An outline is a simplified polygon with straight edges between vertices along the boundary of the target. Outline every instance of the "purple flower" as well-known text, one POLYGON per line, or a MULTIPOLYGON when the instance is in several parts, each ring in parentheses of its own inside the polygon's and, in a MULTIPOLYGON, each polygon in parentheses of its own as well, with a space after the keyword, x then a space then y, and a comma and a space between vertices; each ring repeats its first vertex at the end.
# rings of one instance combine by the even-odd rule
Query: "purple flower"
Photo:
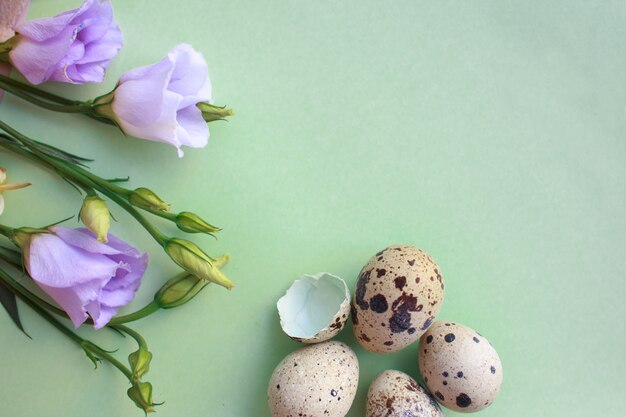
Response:
POLYGON ((22 245, 26 267, 30 275, 40 288, 59 304, 68 314, 75 327, 80 326, 90 315, 96 329, 103 328, 116 313, 118 309, 127 304, 133 299, 147 266, 148 256, 109 233, 107 243, 101 243, 88 229, 72 229, 55 225, 48 229, 51 233, 40 233, 32 234, 26 244, 22 245))
POLYGON ((40 84, 48 80, 79 84, 87 82, 101 82, 109 62, 118 52, 122 45, 122 33, 113 18, 112 5, 106 0, 86 0, 78 9, 70 10, 53 17, 34 20, 18 24, 14 30, 19 33, 16 44, 9 54, 11 63, 33 84, 40 84))
MULTIPOLYGON (((125 133, 140 138, 167 143, 176 146, 179 156, 184 155, 180 147, 184 145, 195 148, 205 147, 208 141, 209 129, 197 104, 205 102, 212 103, 212 89, 208 74, 207 65, 201 53, 195 51, 190 45, 182 44, 172 49, 159 63, 130 70, 122 75, 116 88, 113 92, 113 100, 110 106, 113 115, 107 115, 113 118, 125 133)), ((98 111, 106 112, 108 105, 98 111)))

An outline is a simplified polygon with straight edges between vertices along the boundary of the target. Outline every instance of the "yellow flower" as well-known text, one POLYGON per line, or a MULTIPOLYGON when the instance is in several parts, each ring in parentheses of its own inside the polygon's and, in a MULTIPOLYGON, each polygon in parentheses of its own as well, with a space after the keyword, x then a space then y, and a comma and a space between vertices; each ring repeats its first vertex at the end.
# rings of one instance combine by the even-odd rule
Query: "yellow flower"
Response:
POLYGON ((2 214, 4 210, 4 198, 1 193, 8 190, 13 190, 27 187, 32 184, 28 183, 6 184, 7 178, 6 169, 0 166, 0 214, 2 214))

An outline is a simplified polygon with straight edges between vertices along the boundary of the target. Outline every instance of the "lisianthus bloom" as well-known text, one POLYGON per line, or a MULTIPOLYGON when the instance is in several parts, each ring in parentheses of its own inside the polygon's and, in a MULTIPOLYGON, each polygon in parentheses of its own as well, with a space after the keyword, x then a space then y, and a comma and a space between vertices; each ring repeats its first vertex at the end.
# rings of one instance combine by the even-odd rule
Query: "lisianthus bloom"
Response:
POLYGON ((109 62, 118 52, 122 45, 122 33, 113 18, 112 6, 108 0, 86 0, 79 8, 61 13, 53 17, 23 22, 16 25, 15 30, 18 34, 9 54, 10 62, 31 84, 39 84, 50 80, 78 84, 89 82, 102 82, 109 62))
POLYGON ((200 148, 207 145, 209 134, 209 130, 198 103, 212 103, 212 89, 207 66, 202 54, 194 50, 190 45, 182 44, 172 49, 160 62, 131 70, 123 74, 113 92, 96 100, 95 110, 114 120, 126 134, 140 138, 167 143, 177 147, 179 156, 183 155, 181 146, 200 148))
POLYGON ((148 254, 140 251, 109 233, 106 243, 99 242, 93 233, 86 229, 73 229, 60 226, 49 227, 47 233, 35 233, 24 236, 18 236, 17 240, 22 248, 26 268, 35 283, 66 311, 75 327, 80 326, 90 315, 96 329, 104 327, 121 307, 132 301, 148 264, 148 254))
POLYGON ((0 216, 4 210, 4 197, 2 196, 2 192, 8 190, 13 190, 17 189, 24 188, 30 185, 30 183, 27 183, 7 184, 7 179, 6 170, 2 167, 0 167, 0 216))

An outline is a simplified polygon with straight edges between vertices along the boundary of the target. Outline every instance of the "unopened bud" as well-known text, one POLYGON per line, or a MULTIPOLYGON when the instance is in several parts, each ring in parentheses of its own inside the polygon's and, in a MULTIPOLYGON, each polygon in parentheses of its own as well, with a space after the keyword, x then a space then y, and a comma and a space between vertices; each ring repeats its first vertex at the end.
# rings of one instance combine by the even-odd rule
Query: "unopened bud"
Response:
POLYGON ((171 238, 165 242, 164 248, 166 252, 174 262, 193 275, 203 280, 210 281, 230 289, 235 285, 213 264, 213 260, 196 245, 189 241, 177 238, 171 238))
MULTIPOLYGON (((205 286, 209 284, 209 281, 197 277, 187 272, 182 272, 166 282, 155 295, 154 299, 159 307, 165 309, 177 307, 186 303, 196 296, 205 286)), ((224 255, 213 262, 213 266, 220 269, 228 260, 228 256, 224 255)))
POLYGON ((219 228, 208 223, 201 218, 197 215, 193 213, 189 212, 180 212, 176 217, 176 224, 179 229, 185 232, 190 233, 204 233, 211 234, 219 231, 219 228))
POLYGON ((106 242, 108 241, 107 237, 110 226, 110 213, 104 200, 97 196, 93 195, 85 198, 82 205, 79 216, 84 225, 92 232, 95 234, 99 242, 106 242))
POLYGON ((234 116, 234 111, 224 106, 220 107, 219 106, 215 106, 207 102, 201 102, 196 105, 201 111, 203 118, 207 123, 213 121, 219 120, 223 120, 227 117, 234 116))
POLYGON ((131 192, 129 199, 132 205, 143 208, 160 211, 169 211, 171 207, 170 205, 166 203, 152 191, 148 188, 140 187, 131 192))

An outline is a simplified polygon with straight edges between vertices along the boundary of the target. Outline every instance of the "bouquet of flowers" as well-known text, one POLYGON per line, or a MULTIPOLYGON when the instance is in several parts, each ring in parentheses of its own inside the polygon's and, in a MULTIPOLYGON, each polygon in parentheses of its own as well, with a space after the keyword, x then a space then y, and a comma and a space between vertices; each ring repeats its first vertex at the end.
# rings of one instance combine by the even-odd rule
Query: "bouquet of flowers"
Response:
MULTIPOLYGON (((173 223, 181 232, 214 235, 220 230, 193 212, 172 212, 169 204, 147 187, 127 188, 122 185, 128 178, 105 179, 90 171, 87 165, 91 160, 53 146, 44 139, 33 139, 5 121, 0 119, 0 151, 45 168, 68 183, 83 196, 79 215, 84 227, 74 229, 61 225, 66 219, 52 225, 31 225, 18 227, 0 223, 0 281, 0 302, 18 328, 25 332, 20 319, 16 298, 20 299, 81 348, 96 367, 100 361, 109 362, 129 379, 128 397, 146 413, 154 410, 151 384, 144 380, 152 358, 145 339, 126 324, 160 310, 177 307, 189 301, 211 281, 229 289, 234 286, 221 270, 228 260, 227 255, 213 258, 190 240, 167 236, 147 216, 154 216, 173 223), (163 284, 150 304, 130 314, 117 315, 118 310, 132 301, 147 267, 149 256, 109 232, 112 215, 108 209, 111 203, 128 212, 184 271, 163 284), (108 328, 136 340, 138 349, 129 354, 126 362, 119 360, 115 354, 80 336, 63 322, 68 318, 75 328, 87 323, 97 329, 108 328)), ((206 63, 202 55, 187 44, 176 45, 160 62, 127 71, 119 79, 114 89, 88 101, 77 101, 48 92, 35 86, 50 81, 77 84, 103 81, 108 64, 122 47, 122 33, 114 18, 109 0, 86 0, 79 8, 48 18, 26 21, 25 16, 29 1, 0 2, 0 65, 17 70, 27 83, 0 73, 0 90, 50 111, 80 114, 120 130, 126 135, 173 145, 182 158, 182 147, 202 148, 207 144, 209 133, 207 124, 233 115, 231 110, 214 104, 206 63)), ((4 193, 30 186, 27 181, 9 182, 6 170, 0 167, 0 215, 5 209, 4 193)))

